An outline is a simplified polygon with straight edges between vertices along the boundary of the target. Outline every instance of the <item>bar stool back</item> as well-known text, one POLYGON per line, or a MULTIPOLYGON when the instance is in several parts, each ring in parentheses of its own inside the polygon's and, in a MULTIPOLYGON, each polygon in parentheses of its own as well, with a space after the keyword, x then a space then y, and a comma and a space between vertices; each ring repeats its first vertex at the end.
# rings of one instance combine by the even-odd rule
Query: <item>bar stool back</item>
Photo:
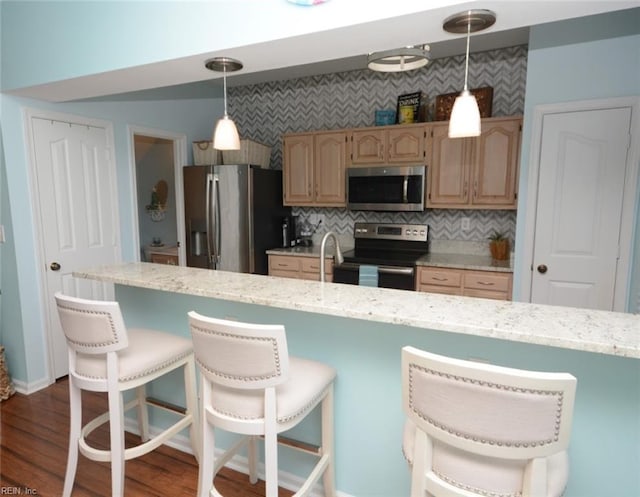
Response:
POLYGON ((68 459, 63 492, 63 497, 69 497, 72 491, 76 472, 79 451, 90 460, 111 462, 112 497, 122 496, 124 489, 124 461, 149 453, 184 429, 189 428, 193 450, 197 458, 199 454, 199 442, 197 438, 198 415, 192 343, 189 339, 158 331, 146 329, 127 329, 117 302, 87 300, 56 293, 58 313, 69 350, 70 431, 68 459), (148 412, 145 384, 177 368, 184 368, 186 409, 176 422, 151 439, 149 435, 148 412), (108 411, 82 426, 82 390, 108 393, 108 411), (124 448, 124 411, 137 407, 139 429, 142 443, 134 447, 124 448), (107 422, 110 426, 110 450, 100 450, 93 447, 85 440, 94 429, 107 422), (122 393, 131 389, 136 389, 136 397, 124 405, 122 393))
POLYGON ((484 497, 491 495, 501 496, 560 497, 568 481, 568 459, 566 451, 570 436, 577 378, 567 373, 550 373, 527 371, 444 357, 406 346, 402 351, 402 376, 403 406, 408 419, 405 425, 403 451, 412 468, 411 496, 484 497))
POLYGON ((322 475, 325 497, 335 497, 333 439, 333 382, 336 374, 334 369, 318 362, 289 356, 284 326, 253 324, 211 318, 190 311, 189 318, 197 364, 201 373, 201 421, 203 425, 203 443, 198 485, 198 497, 221 496, 213 482, 216 473, 248 442, 250 482, 257 483, 257 459, 256 440, 258 436, 264 436, 266 497, 278 497, 278 434, 295 426, 317 405, 321 403, 322 442, 318 450, 310 450, 301 445, 288 445, 292 449, 314 453, 319 459, 296 495, 306 495, 322 475), (214 461, 214 427, 242 435, 240 441, 226 451, 219 459, 214 461))

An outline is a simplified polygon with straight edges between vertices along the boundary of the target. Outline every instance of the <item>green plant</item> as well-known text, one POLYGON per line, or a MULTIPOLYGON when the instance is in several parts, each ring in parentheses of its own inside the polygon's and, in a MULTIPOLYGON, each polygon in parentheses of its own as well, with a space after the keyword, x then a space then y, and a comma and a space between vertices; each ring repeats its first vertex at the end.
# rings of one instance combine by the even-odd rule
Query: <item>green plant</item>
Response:
POLYGON ((494 231, 491 236, 487 238, 491 241, 497 242, 502 241, 507 239, 506 234, 503 232, 499 232, 501 231, 494 230, 494 231))

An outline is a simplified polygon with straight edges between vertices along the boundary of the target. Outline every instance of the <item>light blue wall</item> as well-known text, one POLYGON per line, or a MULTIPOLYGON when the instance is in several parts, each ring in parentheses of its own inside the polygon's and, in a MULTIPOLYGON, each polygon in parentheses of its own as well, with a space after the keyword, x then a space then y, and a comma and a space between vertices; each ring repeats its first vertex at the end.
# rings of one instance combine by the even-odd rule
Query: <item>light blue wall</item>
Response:
MULTIPOLYGON (((13 225, 13 238, 15 245, 15 265, 12 270, 3 271, 3 288, 11 288, 12 300, 11 308, 3 301, 2 326, 11 336, 7 343, 10 373, 18 383, 28 385, 42 382, 47 376, 47 364, 41 295, 41 290, 38 285, 38 260, 36 255, 35 216, 31 203, 31 191, 24 136, 23 110, 27 108, 47 110, 106 120, 113 123, 119 211, 120 215, 122 255, 124 260, 135 260, 133 219, 138 213, 133 203, 128 124, 186 134, 188 143, 210 137, 214 121, 223 113, 221 99, 168 101, 76 103, 54 104, 2 95, 0 111, 2 115, 2 129, 6 167, 6 183, 9 206, 7 215, 11 215, 9 226, 13 225)), ((11 250, 4 250, 2 263, 5 268, 11 264, 11 250)))
MULTIPOLYGON (((531 27, 530 35, 520 174, 520 192, 517 221, 514 284, 514 298, 518 298, 523 272, 529 269, 529 263, 523 260, 521 247, 524 239, 532 123, 534 109, 537 105, 563 102, 636 95, 640 95, 640 8, 632 10, 531 27)), ((635 296, 631 294, 629 300, 629 309, 636 309, 637 289, 640 285, 640 215, 636 215, 636 244, 632 286, 635 290, 635 296)))
MULTIPOLYGON (((403 420, 401 392, 400 349, 408 345, 463 359, 481 358, 500 365, 546 371, 566 371, 577 377, 578 383, 570 450, 570 478, 565 497, 637 497, 640 493, 640 451, 640 380, 638 360, 448 333, 273 308, 122 286, 117 286, 116 296, 121 303, 126 323, 130 326, 150 326, 184 336, 189 336, 186 312, 192 310, 215 317, 285 325, 290 354, 328 363, 338 370, 335 387, 336 477, 338 490, 357 497, 400 497, 409 495, 409 472, 401 452, 403 420)), ((181 402, 181 389, 175 384, 153 393, 168 402, 181 402)), ((316 432, 307 426, 296 432, 304 441, 317 442, 316 432)), ((300 473, 300 463, 287 460, 281 463, 286 472, 300 473)))

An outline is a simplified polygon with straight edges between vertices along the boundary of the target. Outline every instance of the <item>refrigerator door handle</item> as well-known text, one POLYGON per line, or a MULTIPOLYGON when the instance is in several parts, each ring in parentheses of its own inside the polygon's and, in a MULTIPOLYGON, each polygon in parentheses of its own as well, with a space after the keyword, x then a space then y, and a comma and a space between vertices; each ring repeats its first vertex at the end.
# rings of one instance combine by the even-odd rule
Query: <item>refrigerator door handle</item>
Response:
POLYGON ((215 222, 214 231, 213 260, 214 262, 213 269, 217 269, 220 260, 221 240, 221 223, 220 204, 219 178, 217 174, 213 174, 213 211, 215 222))
POLYGON ((209 173, 206 180, 206 230, 207 252, 207 265, 210 269, 213 268, 213 260, 212 256, 213 244, 213 236, 212 213, 213 204, 212 200, 213 188, 213 174, 209 173))

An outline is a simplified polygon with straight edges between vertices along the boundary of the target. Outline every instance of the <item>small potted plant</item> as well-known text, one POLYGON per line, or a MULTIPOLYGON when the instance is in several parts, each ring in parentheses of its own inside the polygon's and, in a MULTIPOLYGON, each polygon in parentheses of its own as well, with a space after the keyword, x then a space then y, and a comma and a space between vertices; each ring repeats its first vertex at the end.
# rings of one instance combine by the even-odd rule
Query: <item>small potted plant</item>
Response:
POLYGON ((505 260, 509 258, 509 239, 506 237, 504 232, 500 232, 495 230, 489 238, 490 242, 490 248, 491 254, 493 259, 498 260, 505 260))

